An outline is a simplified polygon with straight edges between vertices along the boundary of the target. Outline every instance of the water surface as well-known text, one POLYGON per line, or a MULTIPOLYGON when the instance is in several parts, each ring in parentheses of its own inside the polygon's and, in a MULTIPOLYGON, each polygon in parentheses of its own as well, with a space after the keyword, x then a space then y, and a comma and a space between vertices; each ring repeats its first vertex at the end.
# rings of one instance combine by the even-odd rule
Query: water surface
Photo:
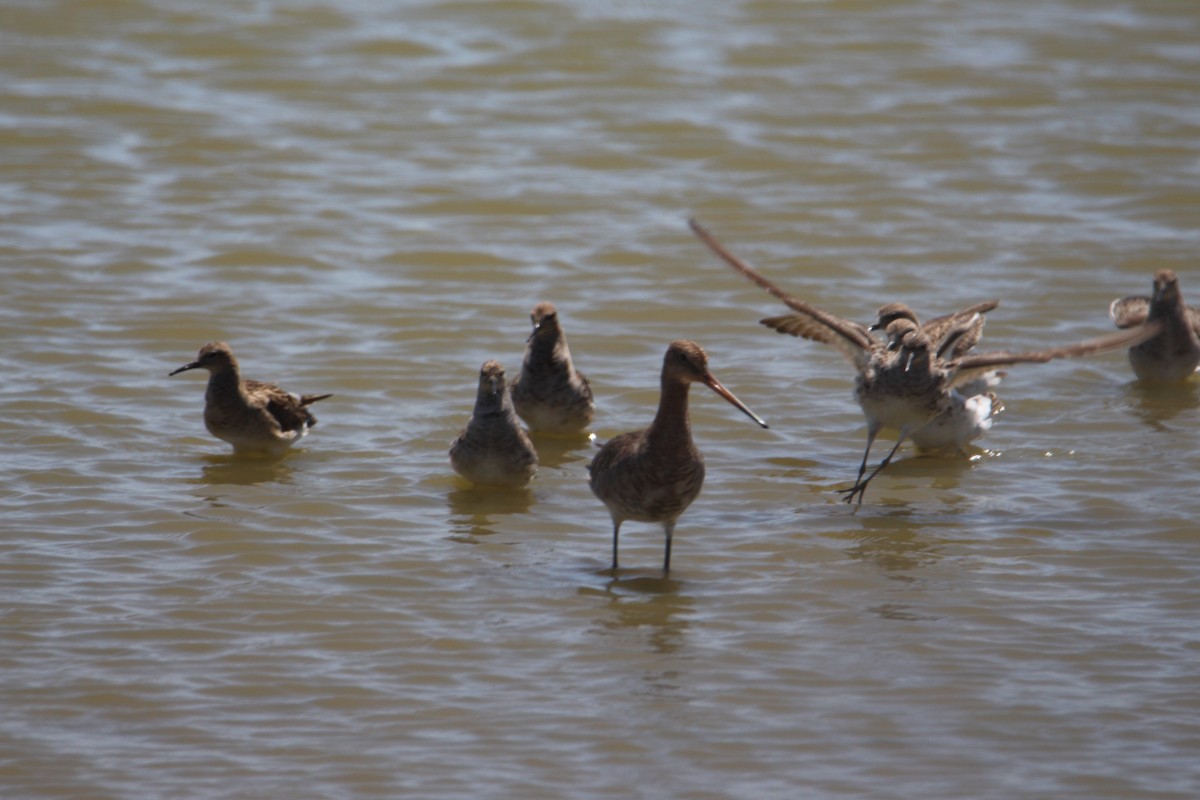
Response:
POLYGON ((783 307, 713 258, 686 230, 690 214, 791 291, 833 312, 868 322, 878 304, 901 299, 932 315, 996 296, 983 346, 1016 350, 1106 333, 1111 299, 1148 292, 1155 268, 1177 269, 1186 296, 1199 292, 1200 10, 1187 3, 961 2, 235 2, 111 0, 93 3, 9 3, 0 14, 0 333, 3 532, 0 542, 0 788, 4 797, 1189 798, 1200 794, 1198 669, 1197 386, 1138 388, 1122 355, 1012 370, 1000 392, 1007 411, 969 456, 903 457, 872 485, 859 511, 840 504, 866 438, 848 367, 834 350, 773 334, 756 323, 783 307), (446 446, 470 413, 478 368, 489 357, 517 369, 532 305, 555 302, 579 364, 597 389, 599 440, 650 421, 665 344, 683 336, 703 343, 716 376, 773 425, 763 432, 701 386, 693 392, 693 427, 709 463, 705 491, 679 523, 671 580, 659 579, 662 535, 653 525, 626 525, 621 576, 608 576, 610 518, 586 486, 587 445, 539 441, 543 467, 528 491, 497 493, 464 486, 449 469, 446 446), (314 434, 281 462, 236 460, 203 430, 201 375, 166 376, 214 338, 232 343, 248 376, 327 393, 314 434))

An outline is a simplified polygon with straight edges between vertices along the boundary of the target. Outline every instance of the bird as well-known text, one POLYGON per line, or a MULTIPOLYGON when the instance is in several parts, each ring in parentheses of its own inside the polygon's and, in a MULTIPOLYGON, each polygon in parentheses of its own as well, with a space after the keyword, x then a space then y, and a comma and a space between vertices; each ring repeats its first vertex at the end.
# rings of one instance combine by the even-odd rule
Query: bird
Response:
POLYGON ((867 328, 872 331, 885 330, 890 323, 898 319, 907 319, 914 323, 943 357, 948 354, 944 352, 948 334, 955 333, 954 347, 948 355, 955 357, 963 355, 975 347, 981 335, 984 322, 983 314, 999 306, 999 300, 993 299, 979 303, 956 312, 931 319, 922 324, 913 310, 904 303, 894 302, 881 306, 877 312, 876 320, 867 328), (966 330, 960 330, 968 320, 972 323, 966 330))
MULTIPOLYGON (((1022 353, 998 352, 959 355, 977 336, 981 310, 965 315, 937 330, 938 340, 933 342, 917 323, 903 314, 887 324, 887 345, 872 337, 868 326, 835 316, 790 295, 727 250, 695 218, 688 222, 697 236, 721 259, 799 313, 764 319, 761 323, 780 332, 835 345, 851 360, 857 370, 855 394, 867 421, 867 441, 855 484, 839 491, 847 503, 862 502, 867 484, 887 466, 903 442, 943 414, 958 408, 966 414, 966 399, 953 391, 961 386, 978 386, 1004 366, 1096 354, 1135 345, 1158 333, 1162 325, 1152 321, 1137 328, 1069 345, 1022 353), (878 432, 886 428, 900 431, 896 444, 869 476, 865 474, 870 451, 878 432)), ((990 426, 993 404, 977 401, 975 411, 960 423, 949 422, 940 433, 944 437, 981 434, 990 426)))
POLYGON ((1153 283, 1152 297, 1129 297, 1115 300, 1110 304, 1109 313, 1116 326, 1123 329, 1139 325, 1148 320, 1161 320, 1164 330, 1157 336, 1130 348, 1128 355, 1135 374, 1139 380, 1149 382, 1181 381, 1192 375, 1200 363, 1200 312, 1184 304, 1176 273, 1168 268, 1155 272, 1153 283))
POLYGON ((613 522, 612 571, 618 570, 618 544, 620 527, 625 520, 662 523, 665 536, 662 576, 669 574, 673 534, 677 520, 699 494, 705 477, 704 459, 692 439, 688 409, 688 394, 691 383, 702 382, 765 429, 768 425, 720 383, 709 370, 707 354, 699 344, 689 340, 675 340, 668 346, 662 366, 660 400, 656 415, 648 428, 619 435, 605 443, 588 467, 590 488, 609 510, 613 522))
POLYGON ((238 363, 230 346, 224 342, 210 342, 201 347, 196 359, 170 372, 167 376, 202 367, 210 373, 205 395, 204 423, 212 435, 232 445, 235 453, 257 453, 280 454, 304 436, 318 421, 308 408, 313 403, 331 397, 331 394, 301 395, 290 393, 273 384, 241 378, 238 363))
MULTIPOLYGON (((951 390, 947 407, 928 423, 913 431, 910 437, 917 449, 923 452, 953 449, 966 454, 966 445, 983 436, 991 427, 994 419, 1005 409, 994 391, 1006 373, 1002 371, 993 371, 951 390)), ((982 315, 998 306, 999 300, 988 300, 956 312, 929 320, 922 324, 911 308, 900 302, 887 303, 877 311, 876 321, 869 326, 871 331, 883 329, 896 319, 906 319, 917 325, 928 340, 937 344, 937 356, 941 358, 962 356, 975 347, 981 335, 984 319, 982 315)))
POLYGON ((517 413, 535 434, 569 435, 581 433, 592 421, 596 410, 589 380, 575 369, 565 335, 559 322, 557 310, 551 302, 541 302, 534 307, 530 315, 533 329, 527 341, 520 375, 511 382, 512 400, 517 413))
POLYGON ((475 404, 472 417, 452 442, 448 452, 453 470, 476 485, 517 488, 527 485, 537 471, 538 461, 536 449, 517 417, 506 380, 504 367, 498 361, 488 360, 481 367, 475 404))

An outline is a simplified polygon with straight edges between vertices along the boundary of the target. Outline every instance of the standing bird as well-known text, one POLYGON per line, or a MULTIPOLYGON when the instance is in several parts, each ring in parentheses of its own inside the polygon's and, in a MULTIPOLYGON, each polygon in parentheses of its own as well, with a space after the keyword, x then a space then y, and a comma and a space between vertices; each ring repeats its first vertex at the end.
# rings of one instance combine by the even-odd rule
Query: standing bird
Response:
MULTIPOLYGON (((862 499, 869 482, 888 465, 903 441, 949 410, 953 413, 956 401, 953 390, 962 386, 977 386, 1002 367, 1020 363, 1043 363, 1055 359, 1091 355, 1132 346, 1157 334, 1162 325, 1153 321, 1131 330, 1070 345, 1021 353, 999 352, 954 356, 969 349, 965 345, 978 338, 979 312, 961 319, 939 332, 941 339, 933 343, 915 322, 903 315, 887 324, 888 345, 872 338, 869 327, 835 316, 788 294, 726 249, 695 219, 688 222, 698 237, 724 261, 799 313, 764 319, 761 323, 778 331, 837 346, 856 366, 855 395, 868 422, 867 442, 855 485, 841 491, 847 503, 862 499), (872 472, 864 478, 871 445, 883 427, 900 431, 896 445, 872 472)), ((945 436, 970 435, 990 427, 990 418, 969 424, 945 426, 945 436)))
POLYGON ((694 381, 705 384, 764 428, 768 425, 720 384, 708 369, 706 353, 697 343, 678 339, 669 345, 664 358, 661 379, 661 396, 656 416, 648 428, 615 436, 605 444, 589 466, 589 484, 593 492, 609 509, 613 522, 612 570, 618 570, 618 542, 620 526, 626 520, 661 523, 666 537, 663 566, 664 577, 669 573, 673 533, 677 520, 700 493, 705 473, 704 459, 692 440, 688 408, 689 387, 694 381))
POLYGON ((531 432, 563 435, 579 433, 591 423, 595 409, 592 392, 588 379, 574 367, 565 335, 559 323, 556 309, 550 302, 542 302, 534 307, 530 316, 534 328, 528 338, 520 375, 511 384, 512 400, 517 413, 529 426, 531 432))
POLYGON ((481 367, 476 401, 472 417, 451 444, 449 451, 450 462, 455 471, 475 484, 513 488, 526 486, 537 470, 538 458, 533 444, 517 418, 508 389, 503 366, 498 361, 488 360, 481 367))
POLYGON ((258 453, 279 454, 304 436, 318 422, 307 406, 333 395, 298 395, 287 392, 273 384, 240 378, 238 363, 229 345, 223 342, 211 342, 200 348, 197 359, 170 372, 169 376, 197 368, 208 369, 209 377, 205 395, 204 423, 212 435, 232 445, 236 453, 258 453))
POLYGON ((1129 349, 1129 358, 1137 379, 1145 381, 1180 381, 1192 375, 1200 363, 1200 312, 1184 304, 1175 272, 1164 268, 1155 273, 1152 297, 1129 297, 1112 301, 1110 308, 1110 315, 1117 327, 1122 329, 1139 325, 1148 320, 1162 320, 1163 331, 1157 336, 1129 349))

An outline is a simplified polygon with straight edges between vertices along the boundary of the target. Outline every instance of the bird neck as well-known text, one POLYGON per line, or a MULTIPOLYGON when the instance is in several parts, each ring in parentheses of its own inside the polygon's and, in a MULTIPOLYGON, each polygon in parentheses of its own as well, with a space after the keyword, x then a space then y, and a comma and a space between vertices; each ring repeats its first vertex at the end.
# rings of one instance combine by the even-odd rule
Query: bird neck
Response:
POLYGON ((214 371, 210 375, 206 392, 206 398, 209 402, 220 403, 227 403, 236 401, 242 394, 241 379, 236 365, 228 365, 214 371))
POLYGON ((553 363, 560 364, 569 360, 569 352, 565 338, 558 331, 548 333, 548 335, 535 335, 529 345, 529 357, 527 361, 535 364, 542 363, 553 363))
POLYGON ((473 415, 477 417, 490 416, 503 416, 516 415, 509 392, 502 387, 499 391, 480 391, 477 395, 473 415))
POLYGON ((1173 297, 1164 298, 1156 302, 1151 303, 1147 316, 1147 320, 1167 319, 1177 317, 1182 319, 1186 318, 1186 307, 1180 294, 1176 292, 1173 297))
POLYGON ((663 381, 659 407, 651 427, 651 436, 658 439, 681 440, 690 441, 690 422, 688 404, 689 384, 685 383, 663 381))

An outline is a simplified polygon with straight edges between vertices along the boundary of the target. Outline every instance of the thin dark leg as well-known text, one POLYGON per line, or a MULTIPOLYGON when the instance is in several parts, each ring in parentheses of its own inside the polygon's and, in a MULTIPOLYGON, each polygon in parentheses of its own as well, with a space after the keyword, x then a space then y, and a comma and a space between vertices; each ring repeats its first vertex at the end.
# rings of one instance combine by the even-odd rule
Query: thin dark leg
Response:
POLYGON ((618 568, 618 539, 619 535, 620 521, 614 520, 614 525, 612 549, 612 562, 611 569, 615 572, 618 568))
POLYGON ((664 556, 663 569, 663 574, 664 578, 669 573, 672 545, 674 525, 673 521, 664 523, 664 530, 666 535, 664 556))
POLYGON ((879 425, 869 425, 868 430, 868 436, 864 453, 856 481, 856 485, 861 482, 866 469, 870 451, 877 436, 880 429, 879 425))
POLYGON ((872 479, 877 475, 888 465, 906 437, 902 435, 898 440, 896 444, 887 455, 865 480, 860 480, 853 486, 848 489, 838 491, 846 494, 845 502, 850 503, 854 501, 855 495, 858 497, 858 505, 861 505, 867 486, 872 479))
POLYGON ((857 476, 855 484, 851 487, 847 489, 836 490, 840 493, 846 493, 855 491, 863 482, 863 477, 865 473, 870 451, 879 432, 881 426, 868 423, 868 436, 864 453, 857 476))

